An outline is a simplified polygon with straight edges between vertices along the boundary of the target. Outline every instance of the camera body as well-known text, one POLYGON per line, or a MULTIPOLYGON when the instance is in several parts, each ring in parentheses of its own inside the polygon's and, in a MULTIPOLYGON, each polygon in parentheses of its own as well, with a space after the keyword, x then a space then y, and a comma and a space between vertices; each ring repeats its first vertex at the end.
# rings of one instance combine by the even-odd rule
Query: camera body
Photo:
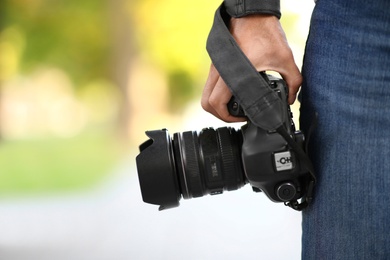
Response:
MULTIPOLYGON (((247 179, 254 191, 263 191, 273 202, 287 202, 301 198, 305 190, 306 181, 304 177, 306 173, 294 151, 288 145, 286 141, 280 134, 275 131, 268 131, 258 127, 249 122, 240 129, 243 135, 242 154, 242 159, 245 175, 247 179)), ((288 134, 292 136, 294 140, 302 149, 304 145, 304 135, 300 131, 296 131, 293 119, 293 115, 288 104, 288 89, 284 81, 275 77, 268 75, 269 85, 273 91, 275 91, 282 100, 285 121, 284 126, 288 134)), ((228 107, 230 113, 236 116, 244 116, 245 114, 238 104, 234 99, 229 102, 228 107)))
MULTIPOLYGON (((216 129, 206 128, 199 132, 191 131, 180 133, 175 133, 172 140, 166 129, 145 132, 150 139, 140 145, 140 154, 136 157, 139 180, 144 202, 159 205, 161 210, 178 206, 181 197, 188 199, 203 196, 207 194, 220 194, 224 191, 235 190, 249 183, 255 192, 264 192, 268 198, 275 202, 283 202, 287 204, 297 204, 297 200, 306 195, 310 179, 309 174, 294 149, 292 149, 284 137, 276 131, 268 131, 258 127, 249 121, 239 131, 229 127, 224 127, 216 129)), ((278 94, 284 104, 283 111, 285 120, 283 126, 288 134, 300 148, 304 147, 304 135, 295 129, 290 108, 287 101, 288 95, 288 88, 283 80, 270 76, 265 76, 270 88, 278 94)), ((236 116, 246 116, 240 105, 234 98, 228 104, 229 113, 236 116)))

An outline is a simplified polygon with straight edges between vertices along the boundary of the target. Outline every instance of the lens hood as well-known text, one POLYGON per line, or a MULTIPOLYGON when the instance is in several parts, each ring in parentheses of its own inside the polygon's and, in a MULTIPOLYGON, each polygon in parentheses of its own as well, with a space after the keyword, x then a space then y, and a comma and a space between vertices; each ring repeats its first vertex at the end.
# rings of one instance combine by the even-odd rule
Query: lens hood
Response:
POLYGON ((167 129, 148 131, 145 132, 150 139, 140 145, 140 153, 136 158, 138 174, 143 200, 144 202, 157 205, 160 205, 159 211, 160 210, 179 206, 179 201, 181 197, 179 190, 177 174, 175 168, 175 164, 170 136, 167 129))

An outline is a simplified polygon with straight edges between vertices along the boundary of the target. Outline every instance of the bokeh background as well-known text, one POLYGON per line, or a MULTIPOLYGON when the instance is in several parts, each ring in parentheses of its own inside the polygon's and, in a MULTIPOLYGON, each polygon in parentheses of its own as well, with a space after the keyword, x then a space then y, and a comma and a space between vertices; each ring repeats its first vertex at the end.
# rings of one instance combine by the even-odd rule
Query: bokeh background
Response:
MULTIPOLYGON (((84 1, 46 0, 2 0, 0 7, 0 259, 233 259, 254 257, 261 259, 300 259, 300 214, 270 202, 262 195, 252 193, 250 187, 217 197, 209 197, 183 202, 180 208, 158 213, 155 207, 142 203, 136 174, 135 159, 138 145, 145 140, 144 130, 168 128, 171 133, 188 130, 199 130, 204 127, 226 125, 200 109, 200 97, 210 64, 205 45, 215 10, 221 2, 206 0, 190 1, 168 0, 164 1, 140 0, 84 1)), ((296 64, 301 65, 311 10, 314 4, 312 0, 282 0, 282 23, 294 53, 296 64)), ((294 104, 294 112, 297 123, 299 104, 294 104)))

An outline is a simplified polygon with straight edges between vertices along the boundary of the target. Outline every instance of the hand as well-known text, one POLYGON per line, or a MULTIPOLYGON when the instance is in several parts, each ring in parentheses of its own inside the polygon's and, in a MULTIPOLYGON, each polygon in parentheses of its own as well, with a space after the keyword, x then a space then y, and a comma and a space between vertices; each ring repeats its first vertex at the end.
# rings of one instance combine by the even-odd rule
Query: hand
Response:
MULTIPOLYGON (((231 33, 244 53, 258 71, 274 71, 279 73, 287 83, 289 90, 289 96, 288 100, 290 104, 294 103, 297 93, 302 82, 302 77, 294 61, 293 55, 288 43, 284 32, 277 17, 270 15, 252 15, 240 18, 232 18, 230 22, 230 29, 231 33)), ((203 109, 226 122, 236 122, 245 121, 245 118, 239 118, 231 116, 226 108, 232 94, 214 66, 211 65, 208 78, 203 91, 201 102, 203 109)))

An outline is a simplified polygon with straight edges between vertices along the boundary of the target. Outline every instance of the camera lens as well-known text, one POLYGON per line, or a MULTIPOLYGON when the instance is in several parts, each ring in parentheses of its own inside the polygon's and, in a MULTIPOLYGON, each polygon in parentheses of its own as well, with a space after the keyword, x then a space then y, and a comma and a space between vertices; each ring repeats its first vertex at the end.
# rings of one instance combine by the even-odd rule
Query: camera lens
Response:
POLYGON ((172 140, 166 130, 149 131, 145 133, 151 138, 140 146, 141 153, 137 157, 137 165, 140 184, 143 198, 145 202, 160 205, 160 210, 173 207, 178 206, 181 196, 186 199, 200 197, 209 194, 221 194, 224 190, 228 191, 235 190, 245 185, 246 180, 242 166, 241 155, 242 137, 241 132, 229 127, 223 127, 215 130, 212 128, 207 128, 198 133, 194 131, 190 131, 181 133, 175 133, 172 140))

